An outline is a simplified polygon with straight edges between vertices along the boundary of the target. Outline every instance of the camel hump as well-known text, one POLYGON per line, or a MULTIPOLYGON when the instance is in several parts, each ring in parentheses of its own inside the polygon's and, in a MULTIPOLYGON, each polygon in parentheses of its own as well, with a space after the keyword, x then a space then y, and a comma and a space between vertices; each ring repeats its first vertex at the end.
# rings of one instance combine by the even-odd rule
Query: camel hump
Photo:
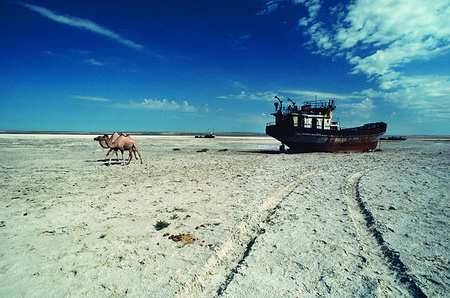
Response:
POLYGON ((110 140, 112 142, 114 142, 122 135, 116 132, 115 132, 111 135, 110 140))

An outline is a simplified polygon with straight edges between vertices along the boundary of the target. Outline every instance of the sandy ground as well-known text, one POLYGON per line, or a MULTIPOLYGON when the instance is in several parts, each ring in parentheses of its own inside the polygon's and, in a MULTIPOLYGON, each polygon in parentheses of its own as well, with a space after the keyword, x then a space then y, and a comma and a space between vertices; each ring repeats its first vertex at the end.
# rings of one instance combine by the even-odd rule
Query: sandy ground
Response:
POLYGON ((315 296, 444 297, 450 292, 450 199, 450 143, 441 141, 382 142, 382 152, 359 154, 271 154, 266 150, 275 150, 279 144, 270 138, 237 138, 195 139, 191 137, 136 137, 144 158, 143 166, 134 160, 129 167, 114 163, 108 167, 103 160, 105 153, 89 136, 28 136, 0 135, 0 297, 59 297, 63 296, 166 297, 304 297, 315 296), (173 241, 174 235, 191 234, 194 242, 173 241), (168 226, 159 230, 154 227, 158 221, 167 222, 168 226))

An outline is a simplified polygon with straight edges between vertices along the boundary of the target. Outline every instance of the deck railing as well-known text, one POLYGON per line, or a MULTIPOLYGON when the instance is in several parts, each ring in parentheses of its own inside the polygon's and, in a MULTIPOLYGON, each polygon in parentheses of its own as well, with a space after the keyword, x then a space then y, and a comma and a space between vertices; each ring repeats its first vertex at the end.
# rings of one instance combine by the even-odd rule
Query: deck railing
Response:
POLYGON ((331 102, 331 101, 320 100, 317 100, 313 101, 305 101, 302 106, 310 106, 312 108, 326 108, 333 104, 331 102))

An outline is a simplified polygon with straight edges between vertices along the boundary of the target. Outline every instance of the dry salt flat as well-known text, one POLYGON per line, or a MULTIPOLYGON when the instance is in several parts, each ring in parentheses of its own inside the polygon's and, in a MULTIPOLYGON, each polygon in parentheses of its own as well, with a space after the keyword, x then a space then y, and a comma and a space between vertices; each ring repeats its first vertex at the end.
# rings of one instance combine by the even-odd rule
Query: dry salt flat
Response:
POLYGON ((80 296, 155 297, 278 297, 349 296, 444 297, 450 292, 449 189, 450 142, 440 139, 382 143, 382 152, 358 154, 270 154, 279 144, 270 138, 219 137, 214 139, 197 139, 185 136, 136 137, 144 158, 143 166, 134 160, 129 167, 114 163, 108 167, 103 160, 105 153, 89 136, 0 135, 0 297, 80 296))

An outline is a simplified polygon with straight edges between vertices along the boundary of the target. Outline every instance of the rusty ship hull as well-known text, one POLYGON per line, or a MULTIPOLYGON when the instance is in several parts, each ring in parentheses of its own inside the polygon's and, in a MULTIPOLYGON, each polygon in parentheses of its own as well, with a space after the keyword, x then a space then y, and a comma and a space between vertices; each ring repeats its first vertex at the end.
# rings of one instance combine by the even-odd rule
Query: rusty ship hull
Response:
POLYGON ((303 128, 285 127, 278 125, 270 125, 266 126, 266 134, 278 140, 283 144, 288 146, 291 152, 367 152, 375 149, 381 136, 385 133, 387 126, 385 122, 378 122, 376 123, 370 123, 359 127, 336 130, 324 130, 303 128))

